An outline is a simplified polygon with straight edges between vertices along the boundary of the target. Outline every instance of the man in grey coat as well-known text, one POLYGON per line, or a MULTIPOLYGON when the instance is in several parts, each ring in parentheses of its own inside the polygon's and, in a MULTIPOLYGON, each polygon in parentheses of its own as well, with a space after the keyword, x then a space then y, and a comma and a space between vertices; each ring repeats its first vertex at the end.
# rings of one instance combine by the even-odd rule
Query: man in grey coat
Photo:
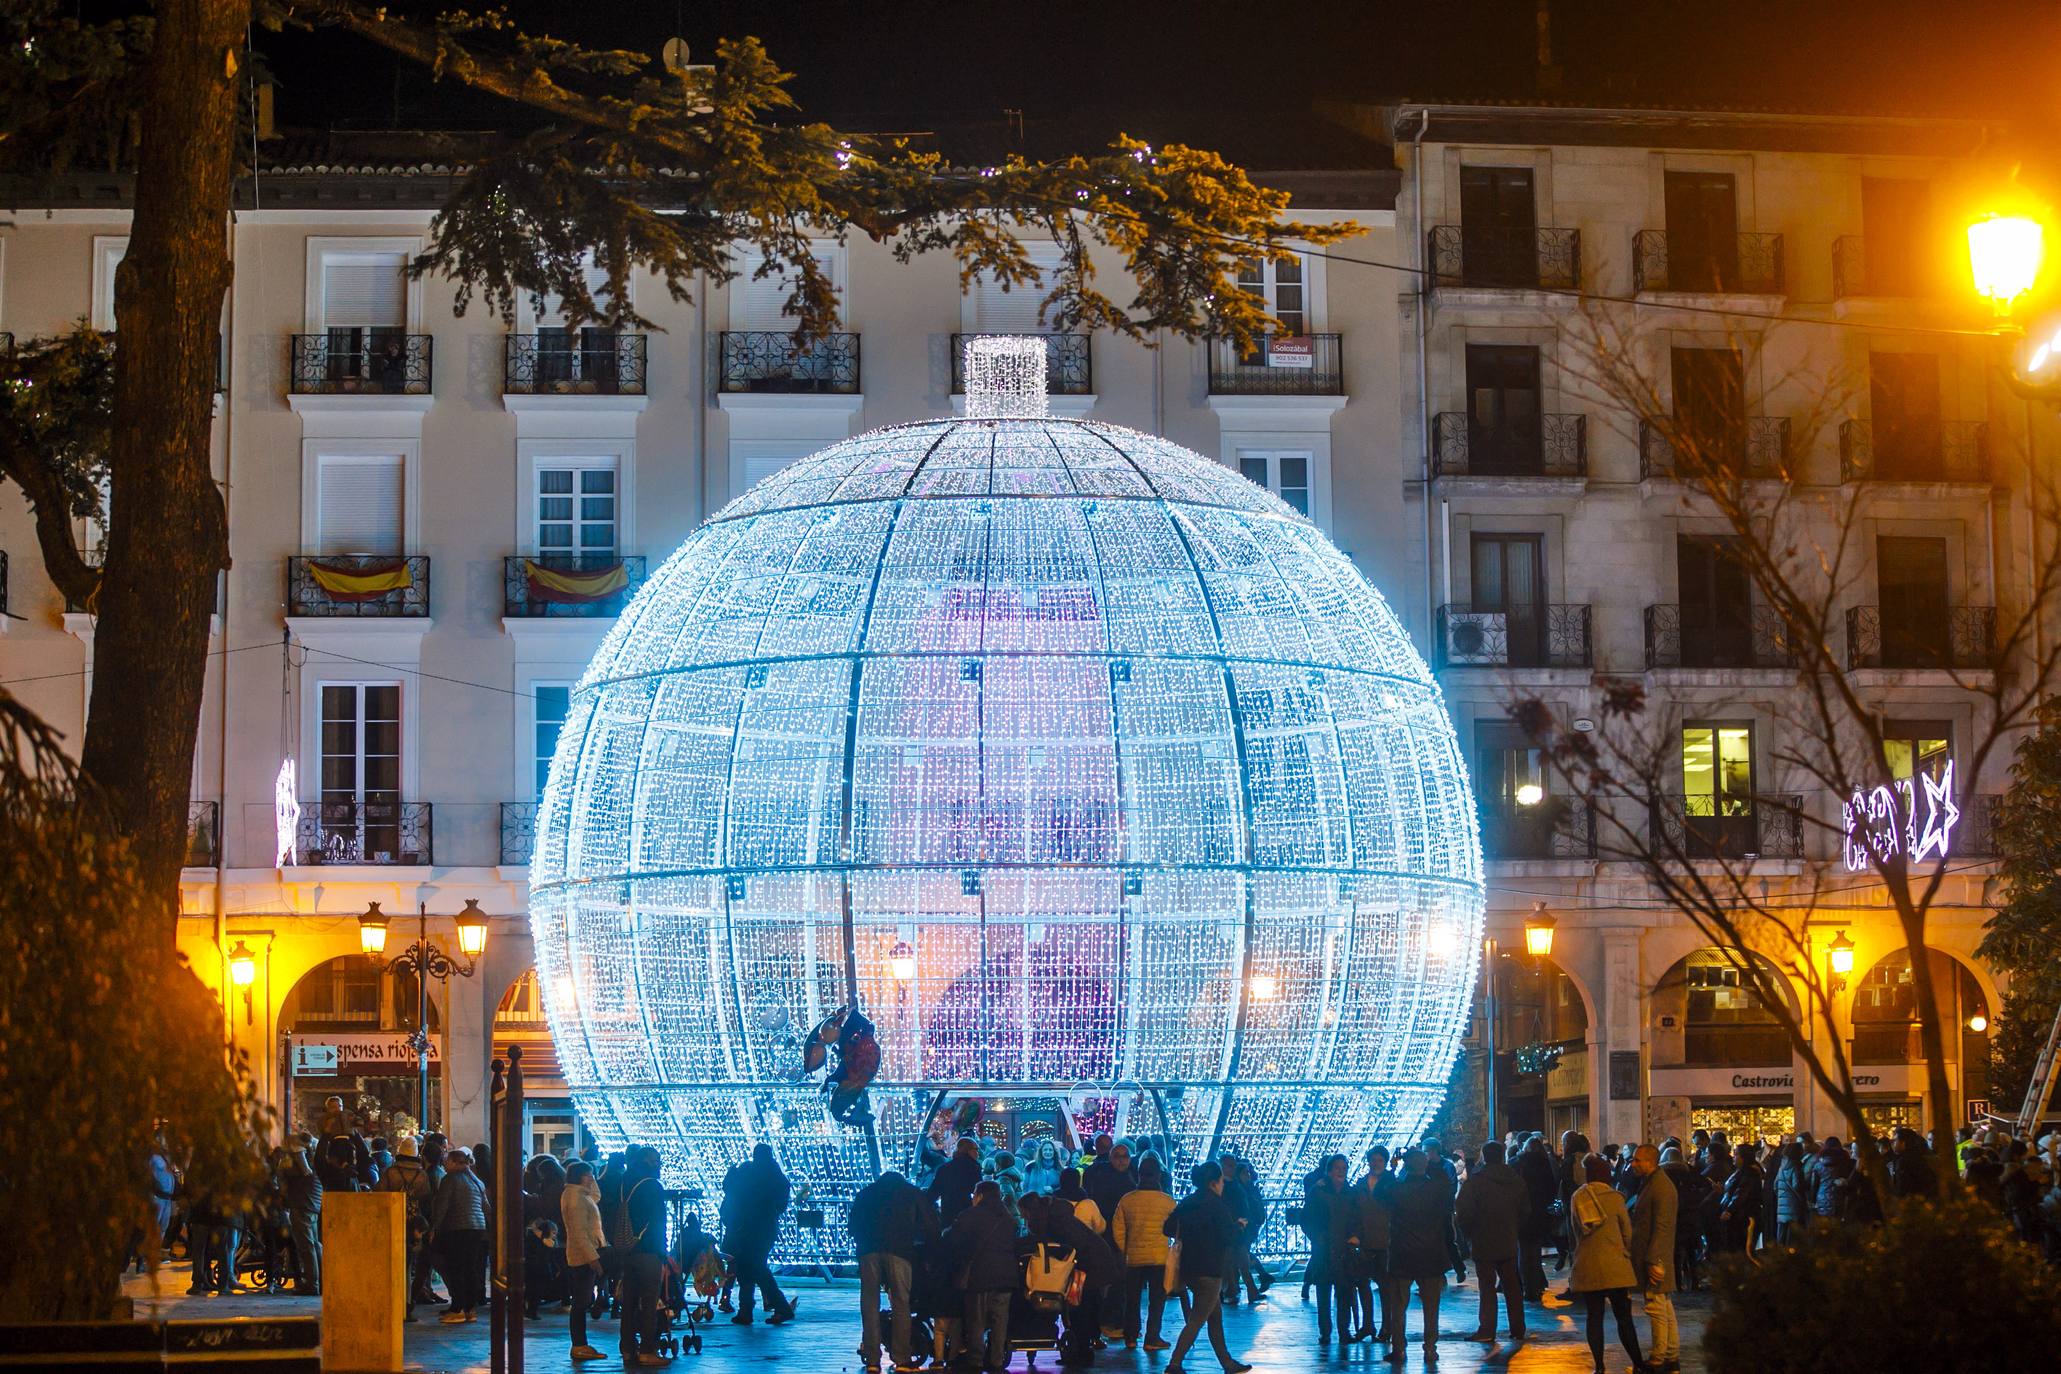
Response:
POLYGON ((1672 1180, 1659 1166, 1658 1152, 1653 1145, 1641 1145, 1634 1153, 1632 1167, 1641 1184, 1632 1204, 1632 1235, 1630 1249, 1633 1271, 1645 1294, 1644 1307, 1650 1324, 1649 1365, 1661 1374, 1679 1374, 1679 1332, 1671 1295, 1675 1288, 1675 1243, 1679 1198, 1672 1180))
POLYGON ((1526 1328, 1519 1268, 1519 1234, 1530 1200, 1525 1182, 1505 1161, 1503 1143, 1491 1140, 1482 1146, 1479 1163, 1459 1190, 1455 1214, 1458 1229, 1468 1237, 1479 1278, 1479 1309, 1477 1329, 1465 1339, 1489 1342, 1495 1341, 1497 1288, 1501 1288, 1507 1312, 1510 1337, 1514 1342, 1525 1338, 1526 1328))

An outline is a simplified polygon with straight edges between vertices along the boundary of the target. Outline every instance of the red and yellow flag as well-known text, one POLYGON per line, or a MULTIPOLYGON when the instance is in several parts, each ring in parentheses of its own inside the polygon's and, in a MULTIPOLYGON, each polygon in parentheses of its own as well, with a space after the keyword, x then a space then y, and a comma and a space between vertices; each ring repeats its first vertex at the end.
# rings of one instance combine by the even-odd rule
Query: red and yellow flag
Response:
POLYGON ((389 561, 346 566, 326 564, 312 560, 306 565, 310 575, 332 600, 356 602, 375 600, 395 591, 404 590, 412 586, 412 576, 406 558, 389 561))
POLYGON ((589 603, 604 600, 628 587, 627 569, 621 561, 594 571, 567 571, 548 568, 533 560, 524 559, 529 601, 550 603, 589 603))

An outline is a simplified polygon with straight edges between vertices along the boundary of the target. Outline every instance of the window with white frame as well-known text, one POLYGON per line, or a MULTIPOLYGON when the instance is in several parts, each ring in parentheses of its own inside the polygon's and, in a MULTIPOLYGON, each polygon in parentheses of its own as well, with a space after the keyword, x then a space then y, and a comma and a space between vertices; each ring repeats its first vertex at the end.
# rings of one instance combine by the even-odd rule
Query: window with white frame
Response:
POLYGON ((405 353, 408 318, 407 254, 401 252, 324 249, 320 258, 321 286, 321 329, 326 338, 326 367, 330 381, 374 377, 405 353))
POLYGON ((1238 467, 1241 475, 1271 491, 1299 513, 1309 517, 1312 511, 1312 474, 1314 454, 1306 450, 1264 450, 1240 449, 1238 456, 1238 467))
POLYGON ((532 766, 535 798, 541 800, 560 735, 569 711, 571 684, 539 682, 532 687, 534 710, 532 766))
POLYGON ((973 288, 971 318, 972 332, 986 334, 1022 334, 1051 332, 1050 319, 1040 319, 1040 305, 1052 289, 1061 254, 1060 245, 1049 240, 1023 243, 1027 258, 1040 274, 1040 280, 1016 285, 1007 290, 985 273, 977 278, 973 288))
POLYGON ((1238 281, 1241 288, 1259 297, 1269 312, 1279 320, 1282 333, 1288 336, 1299 336, 1309 333, 1310 315, 1304 262, 1298 255, 1281 260, 1247 258, 1239 266, 1238 281))
MULTIPOLYGON (((787 311, 787 301, 797 285, 797 276, 784 269, 757 276, 764 258, 753 251, 739 255, 740 275, 728 285, 730 328, 734 331, 793 331, 797 318, 787 311)), ((840 245, 826 244, 812 248, 811 253, 842 299, 845 284, 844 251, 840 245)))
POLYGON ((316 463, 318 487, 315 553, 397 555, 404 553, 405 459, 399 454, 342 454, 318 456, 316 463))
POLYGON ((393 858, 401 848, 401 688, 398 682, 323 682, 319 688, 319 840, 325 852, 340 860, 393 858))
POLYGON ((547 557, 614 559, 618 546, 618 489, 616 461, 612 458, 594 459, 555 458, 539 460, 536 467, 535 533, 537 554, 547 557))
MULTIPOLYGON (((618 331, 601 322, 589 321, 575 328, 568 325, 562 302, 555 296, 546 296, 537 320, 537 382, 550 384, 590 382, 603 389, 611 388, 617 379, 618 331)), ((610 307, 607 273, 589 258, 582 264, 582 278, 596 308, 604 312, 610 307)))
POLYGON ((116 273, 127 252, 129 241, 127 236, 95 236, 92 244, 91 325, 96 331, 111 332, 116 329, 114 302, 116 273))

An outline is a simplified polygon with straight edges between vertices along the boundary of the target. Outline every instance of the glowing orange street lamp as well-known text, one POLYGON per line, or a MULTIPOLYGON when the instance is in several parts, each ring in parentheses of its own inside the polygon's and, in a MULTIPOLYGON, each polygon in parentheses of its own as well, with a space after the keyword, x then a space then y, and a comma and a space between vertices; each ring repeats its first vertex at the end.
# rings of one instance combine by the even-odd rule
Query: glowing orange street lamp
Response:
POLYGON ((1543 960, 1550 957, 1557 920, 1549 914, 1543 901, 1537 901, 1525 922, 1524 929, 1525 947, 1527 955, 1535 960, 1543 960))
POLYGON ((2030 217, 1989 215, 1967 226, 1970 260, 1975 290, 1991 301, 1997 317, 2008 317, 2017 298, 2031 290, 2039 276, 2043 254, 2043 226, 2030 217))

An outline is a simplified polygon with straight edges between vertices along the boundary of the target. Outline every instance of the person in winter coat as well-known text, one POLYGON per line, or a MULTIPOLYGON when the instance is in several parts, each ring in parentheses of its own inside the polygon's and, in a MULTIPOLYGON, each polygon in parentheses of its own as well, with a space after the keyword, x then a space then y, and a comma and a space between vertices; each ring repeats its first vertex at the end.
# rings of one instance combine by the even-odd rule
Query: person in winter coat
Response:
POLYGON ((571 1359, 578 1362, 605 1358, 602 1352, 588 1343, 586 1327, 590 1307, 602 1275, 600 1253, 605 1241, 599 1207, 600 1187, 592 1166, 584 1161, 575 1161, 565 1169, 564 1184, 558 1195, 559 1217, 564 1239, 563 1260, 571 1301, 570 1317, 571 1359))
POLYGON ((1585 1184, 1581 1174, 1581 1161, 1591 1149, 1588 1138, 1579 1131, 1569 1130, 1562 1133, 1558 1155, 1558 1197, 1562 1208, 1558 1227, 1560 1250, 1555 1267, 1556 1273, 1563 1268, 1573 1253, 1575 1237, 1566 1209, 1573 1192, 1585 1184))
MULTIPOLYGON (((1349 1165, 1345 1156, 1334 1154, 1321 1160, 1322 1177, 1305 1204, 1317 1213, 1313 1235, 1320 1250, 1313 1252, 1312 1263, 1321 1273, 1316 1283, 1319 1345, 1328 1344, 1332 1336, 1334 1310, 1341 1342, 1349 1338, 1353 1330, 1352 1307, 1357 1288, 1352 1272, 1351 1253, 1355 1245, 1356 1205, 1347 1196, 1349 1165)), ((1306 1228, 1311 1219, 1306 1215, 1306 1228)))
POLYGON ((1224 1370, 1231 1374, 1243 1374, 1252 1367, 1230 1354, 1224 1337, 1220 1296, 1226 1257, 1237 1234, 1236 1214, 1222 1201, 1223 1181, 1219 1164, 1205 1161, 1192 1169, 1193 1191, 1171 1211, 1162 1226, 1163 1233, 1180 1243, 1180 1282, 1189 1295, 1188 1314, 1163 1374, 1182 1374, 1184 1359, 1205 1327, 1213 1350, 1224 1370))
POLYGON ((321 1215, 325 1187, 309 1157, 314 1138, 304 1131, 294 1138, 295 1148, 286 1154, 285 1187, 289 1226, 298 1269, 295 1293, 304 1296, 319 1296, 322 1276, 321 1215))
POLYGON ((398 1142, 398 1153, 381 1175, 378 1190, 403 1194, 404 1201, 406 1252, 410 1278, 404 1321, 414 1321, 414 1306, 433 1301, 429 1285, 429 1267, 425 1260, 430 1212, 435 1190, 427 1168, 419 1158, 419 1147, 414 1137, 402 1137, 398 1142))
POLYGON ((1006 1150, 997 1150, 989 1161, 990 1174, 1000 1187, 1005 1206, 1021 1224, 1022 1216, 1018 1203, 1026 1190, 1026 1179, 1013 1154, 1006 1150))
POLYGON ((542 1302, 564 1302, 567 1284, 563 1254, 560 1199, 565 1185, 565 1169, 555 1157, 547 1153, 533 1157, 524 1167, 522 1182, 523 1193, 526 1318, 538 1320, 542 1302))
POLYGON ((432 1202, 430 1220, 431 1234, 439 1254, 438 1267, 449 1285, 450 1307, 440 1320, 447 1325, 474 1321, 477 1306, 486 1300, 485 1270, 490 1209, 486 1184, 472 1172, 472 1154, 461 1147, 446 1153, 446 1175, 438 1186, 432 1202))
POLYGON ((1467 1340, 1495 1341, 1497 1290, 1502 1291, 1511 1339, 1520 1341, 1527 1334, 1519 1269, 1520 1233, 1530 1202, 1525 1181, 1505 1162, 1503 1143, 1491 1140, 1482 1146, 1479 1163, 1459 1189, 1454 1214, 1460 1232, 1467 1237, 1478 1275, 1480 1289, 1477 1327, 1467 1340))
POLYGON ((1031 1193, 1050 1194, 1056 1190, 1063 1167, 1056 1141, 1048 1138, 1039 1142, 1024 1169, 1024 1190, 1031 1193))
POLYGON ((171 1224, 178 1185, 177 1175, 171 1164, 169 1149, 161 1135, 155 1139, 146 1164, 148 1190, 150 1195, 151 1223, 147 1232, 137 1244, 134 1257, 139 1271, 146 1270, 159 1259, 163 1251, 165 1236, 171 1224))
POLYGON ((1773 1188, 1775 1237, 1778 1244, 1791 1247, 1800 1240, 1803 1229, 1812 1211, 1811 1199, 1808 1195, 1802 1144, 1792 1141, 1781 1148, 1773 1188))
POLYGON ((1759 1146, 1750 1142, 1743 1142, 1734 1149, 1734 1167, 1720 1195, 1718 1218, 1723 1249, 1737 1253, 1747 1249, 1751 1239, 1749 1227, 1759 1215, 1765 1188, 1765 1178, 1758 1160, 1759 1146))
POLYGON ((1087 1196, 1093 1200, 1105 1221, 1113 1213, 1122 1196, 1136 1187, 1136 1175, 1132 1168, 1132 1156, 1127 1143, 1119 1141, 1109 1146, 1106 1154, 1087 1167, 1082 1176, 1082 1184, 1087 1196))
POLYGON ((1307 1303, 1321 1276, 1324 1245, 1321 1237, 1327 1213, 1314 1197, 1329 1171, 1320 1165, 1302 1178, 1302 1203, 1296 1223, 1304 1233, 1312 1258, 1304 1268, 1301 1301, 1307 1303))
POLYGON ((1083 1275, 1083 1300, 1065 1313, 1065 1327, 1061 1342, 1061 1360, 1066 1363, 1091 1361, 1100 1323, 1101 1295, 1123 1280, 1126 1271, 1122 1258, 1100 1234, 1085 1224, 1064 1198, 1031 1195, 1024 1200, 1023 1215, 1031 1243, 1056 1246, 1072 1254, 1078 1271, 1083 1275))
POLYGON ((1649 1321, 1649 1368, 1657 1374, 1679 1374, 1679 1330, 1671 1296, 1675 1288, 1675 1260, 1679 1199, 1671 1176, 1661 1168, 1659 1152, 1650 1145, 1639 1145, 1632 1154, 1631 1167, 1639 1186, 1630 1207, 1632 1224, 1630 1247, 1631 1266, 1638 1287, 1643 1290, 1645 1311, 1649 1321))
POLYGON ((927 1197, 938 1210, 941 1224, 948 1227, 970 1204, 972 1195, 981 1179, 981 1167, 978 1142, 970 1137, 961 1137, 957 1142, 952 1158, 938 1168, 927 1191, 927 1197))
POLYGON ((1709 1186, 1704 1176, 1690 1165, 1678 1148, 1665 1148, 1660 1153, 1660 1167, 1674 1185, 1677 1198, 1677 1220, 1674 1264, 1678 1285, 1693 1291, 1701 1286, 1698 1264, 1698 1246, 1702 1231, 1701 1218, 1704 1205, 1709 1195, 1709 1186))
POLYGON ((664 1362, 656 1350, 659 1305, 662 1301, 667 1246, 664 1189, 660 1178, 661 1160, 655 1147, 642 1146, 631 1149, 625 1169, 621 1227, 623 1257, 621 1265, 619 1351, 627 1367, 655 1366, 664 1362))
POLYGON ((1558 1182, 1551 1153, 1542 1135, 1535 1132, 1527 1137, 1512 1166, 1526 1185, 1527 1207, 1520 1229, 1520 1275, 1524 1300, 1536 1303, 1548 1287, 1541 1256, 1544 1246, 1551 1235, 1558 1204, 1558 1182))
POLYGON ((1405 1358, 1405 1313, 1411 1284, 1415 1284, 1423 1311, 1425 1364, 1435 1363, 1439 1305, 1444 1285, 1452 1227, 1453 1195, 1443 1175, 1432 1175, 1430 1156, 1414 1147, 1403 1153, 1404 1175, 1390 1190, 1390 1272, 1394 1281, 1387 1295, 1389 1305, 1384 1326, 1390 1337, 1389 1363, 1402 1364, 1405 1358))
POLYGON ((881 1343, 879 1325, 880 1295, 884 1288, 890 1309, 890 1357, 897 1368, 908 1368, 913 1361, 910 1346, 911 1300, 915 1264, 921 1247, 936 1240, 939 1234, 936 1214, 920 1191, 899 1172, 890 1170, 858 1192, 849 1208, 848 1223, 859 1259, 862 1337, 860 1353, 869 1371, 879 1369, 881 1343))
POLYGON ((964 1344, 988 1372, 1003 1370, 1009 1359, 1008 1329, 1011 1298, 1024 1284, 1017 1224, 1002 1203, 999 1186, 992 1180, 983 1180, 975 1187, 971 1204, 955 1218, 944 1237, 955 1258, 964 1295, 964 1344))
POLYGON ((1820 1220, 1837 1220, 1840 1216, 1840 1183, 1852 1167, 1851 1160, 1835 1138, 1829 1138, 1819 1149, 1814 1175, 1816 1184, 1812 1197, 1812 1214, 1820 1220))
POLYGON ((733 1257, 740 1291, 740 1310, 732 1319, 735 1324, 751 1324, 755 1293, 763 1295, 769 1314, 769 1324, 780 1325, 793 1319, 794 1303, 779 1287, 767 1264, 781 1217, 787 1210, 791 1199, 790 1185, 767 1143, 757 1144, 749 1161, 731 1170, 725 1181, 720 1215, 725 1227, 724 1250, 733 1257))
POLYGON ((1246 1162, 1226 1150, 1218 1157, 1225 1184, 1223 1198, 1239 1221, 1239 1232, 1226 1270, 1224 1286, 1224 1307, 1233 1309, 1240 1305, 1239 1286, 1244 1285, 1248 1301, 1257 1302, 1271 1284, 1251 1257, 1251 1244, 1264 1224, 1267 1213, 1257 1182, 1257 1175, 1246 1162))
POLYGON ((1144 1326, 1144 1349, 1151 1353, 1169 1348, 1160 1329, 1167 1297, 1164 1275, 1168 1246, 1162 1227, 1176 1203, 1166 1188, 1159 1156, 1147 1153, 1138 1163, 1138 1186, 1120 1200, 1109 1227, 1109 1238, 1125 1261, 1126 1275, 1122 1293, 1122 1327, 1127 1349, 1137 1349, 1140 1337, 1140 1298, 1146 1298, 1147 1310, 1144 1326))
POLYGON ((1898 1198, 1931 1195, 1936 1191, 1936 1176, 1931 1154, 1922 1136, 1907 1126, 1894 1131, 1888 1168, 1891 1195, 1898 1198))
POLYGON ((1577 1238, 1570 1291, 1583 1296, 1587 1311, 1587 1337, 1597 1374, 1605 1370, 1602 1314, 1606 1301, 1612 1310, 1621 1342, 1635 1369, 1644 1369, 1644 1359, 1631 1313, 1628 1291, 1639 1284, 1631 1263, 1632 1224, 1622 1196, 1610 1185, 1610 1166, 1602 1157, 1592 1154, 1582 1160, 1582 1172, 1587 1181, 1570 1198, 1570 1226, 1577 1238))
POLYGON ((1353 1275, 1359 1324, 1349 1340, 1381 1341, 1390 1339, 1383 1326, 1388 1304, 1386 1295, 1391 1285, 1389 1254, 1391 1246, 1391 1209, 1389 1195, 1396 1180, 1388 1172, 1389 1153, 1384 1146, 1372 1146, 1366 1154, 1367 1172, 1349 1189, 1359 1240, 1357 1267, 1353 1275))

